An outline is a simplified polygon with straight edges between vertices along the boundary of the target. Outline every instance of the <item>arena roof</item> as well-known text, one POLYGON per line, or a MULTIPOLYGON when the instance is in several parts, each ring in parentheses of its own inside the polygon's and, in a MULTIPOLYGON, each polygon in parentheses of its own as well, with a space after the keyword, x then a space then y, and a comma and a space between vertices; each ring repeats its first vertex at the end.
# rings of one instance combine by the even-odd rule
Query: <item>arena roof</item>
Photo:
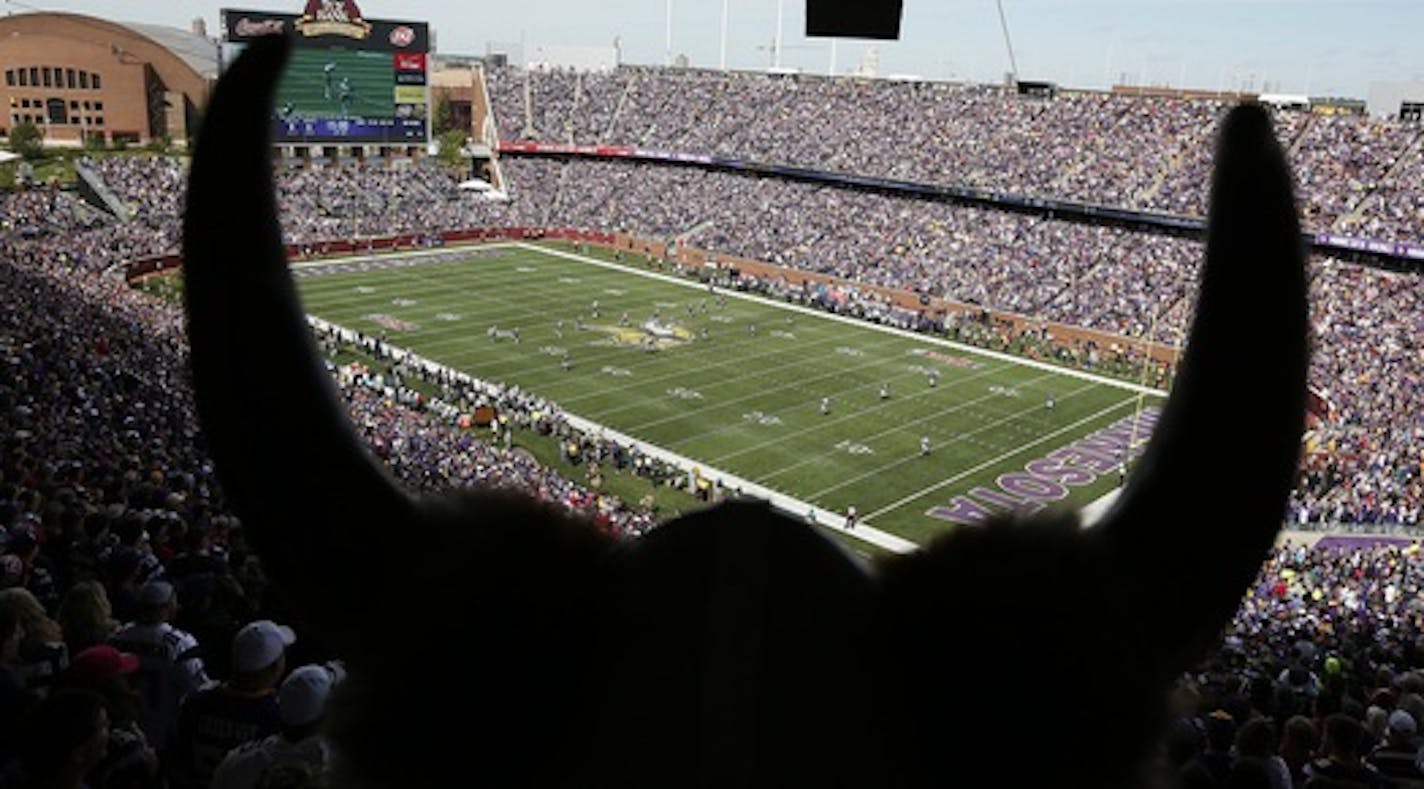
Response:
POLYGON ((215 80, 218 74, 218 58, 216 42, 182 29, 158 25, 126 22, 117 23, 153 40, 180 58, 203 77, 215 80))
POLYGON ((217 42, 185 30, 159 25, 117 22, 97 17, 71 13, 43 11, 0 16, 0 36, 47 35, 84 41, 125 51, 135 57, 148 61, 170 87, 186 94, 193 100, 202 103, 206 96, 208 86, 217 76, 217 42))

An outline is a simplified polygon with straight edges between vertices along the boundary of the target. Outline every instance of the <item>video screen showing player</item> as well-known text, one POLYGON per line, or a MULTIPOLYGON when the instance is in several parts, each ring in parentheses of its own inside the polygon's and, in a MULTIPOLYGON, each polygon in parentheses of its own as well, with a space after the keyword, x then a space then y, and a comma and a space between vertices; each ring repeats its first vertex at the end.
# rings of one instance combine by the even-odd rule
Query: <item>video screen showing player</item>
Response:
POLYGON ((280 117, 285 120, 389 118, 395 117, 395 80, 392 53, 372 51, 314 48, 297 48, 292 51, 290 63, 279 85, 277 105, 280 117))

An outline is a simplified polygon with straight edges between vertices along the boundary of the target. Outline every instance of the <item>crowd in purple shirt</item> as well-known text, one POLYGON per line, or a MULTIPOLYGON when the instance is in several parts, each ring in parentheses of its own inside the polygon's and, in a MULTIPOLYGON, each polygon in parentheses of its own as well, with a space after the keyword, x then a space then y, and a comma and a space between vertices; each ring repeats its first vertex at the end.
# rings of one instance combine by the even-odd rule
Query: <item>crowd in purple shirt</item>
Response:
MULTIPOLYGON (((564 143, 628 145, 927 182, 983 187, 1005 192, 1193 215, 1203 214, 1215 123, 1229 106, 1221 100, 1061 91, 1053 100, 1022 97, 1003 87, 923 81, 875 80, 642 68, 596 73, 495 68, 488 72, 494 112, 501 139, 564 143)), ((1280 111, 1276 119, 1280 138, 1291 151, 1308 229, 1318 231, 1368 226, 1375 237, 1420 239, 1419 126, 1352 116, 1280 111)))

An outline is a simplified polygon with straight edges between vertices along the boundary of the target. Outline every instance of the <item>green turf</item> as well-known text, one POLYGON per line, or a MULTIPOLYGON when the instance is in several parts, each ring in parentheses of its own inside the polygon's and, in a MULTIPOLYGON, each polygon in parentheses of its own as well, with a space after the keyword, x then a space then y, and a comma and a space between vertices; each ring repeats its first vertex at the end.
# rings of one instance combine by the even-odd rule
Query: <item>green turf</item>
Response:
MULTIPOLYGON (((528 248, 485 249, 455 262, 306 277, 299 282, 308 310, 330 321, 369 333, 382 331, 375 315, 409 324, 388 334, 390 342, 479 377, 515 384, 552 399, 567 411, 804 500, 839 512, 854 504, 874 526, 920 543, 949 526, 925 512, 1063 446, 1136 411, 1139 397, 1120 388, 814 315, 796 313, 774 303, 729 297, 721 310, 705 291, 528 248), (620 314, 627 311, 635 330, 655 309, 693 337, 653 352, 615 343, 620 314), (490 326, 520 329, 520 343, 486 337, 490 326), (918 455, 920 436, 929 436, 934 448, 928 458, 918 455), (938 387, 927 385, 927 368, 940 372, 938 387), (819 413, 820 398, 831 397, 831 414, 819 413), (575 332, 572 321, 581 314, 589 329, 575 332), (565 371, 558 362, 566 351, 575 366, 565 371), (882 382, 892 388, 889 400, 877 396, 882 382), (1057 402, 1053 411, 1044 406, 1050 391, 1057 402), (590 316, 594 299, 600 303, 600 318, 590 316), (556 337, 556 321, 563 319, 563 338, 556 337), (937 352, 940 361, 914 352, 937 352)), ((1073 490, 1069 504, 1085 504, 1117 484, 1115 473, 1073 490)))
POLYGON ((299 47, 292 50, 288 66, 279 84, 277 106, 284 115, 307 118, 393 117, 395 101, 395 80, 392 54, 382 52, 299 47))

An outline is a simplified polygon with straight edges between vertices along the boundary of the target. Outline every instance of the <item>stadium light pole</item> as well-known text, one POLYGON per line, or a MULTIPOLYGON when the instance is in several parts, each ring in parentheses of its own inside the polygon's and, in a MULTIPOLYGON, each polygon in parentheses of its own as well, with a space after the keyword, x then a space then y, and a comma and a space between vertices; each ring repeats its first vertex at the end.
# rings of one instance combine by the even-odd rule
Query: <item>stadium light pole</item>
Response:
POLYGON ((784 0, 777 0, 775 36, 773 44, 773 68, 781 68, 781 56, 783 36, 783 32, 784 0))
POLYGON ((722 5, 720 35, 720 46, 719 69, 723 71, 727 70, 727 38, 728 24, 729 0, 723 0, 722 5))
POLYGON ((1011 68, 1010 73, 1015 84, 1017 84, 1018 78, 1018 72, 1005 15, 1002 5, 1002 0, 996 0, 996 4, 1011 68))
POLYGON ((665 0, 665 57, 666 65, 672 66, 672 0, 665 0))

